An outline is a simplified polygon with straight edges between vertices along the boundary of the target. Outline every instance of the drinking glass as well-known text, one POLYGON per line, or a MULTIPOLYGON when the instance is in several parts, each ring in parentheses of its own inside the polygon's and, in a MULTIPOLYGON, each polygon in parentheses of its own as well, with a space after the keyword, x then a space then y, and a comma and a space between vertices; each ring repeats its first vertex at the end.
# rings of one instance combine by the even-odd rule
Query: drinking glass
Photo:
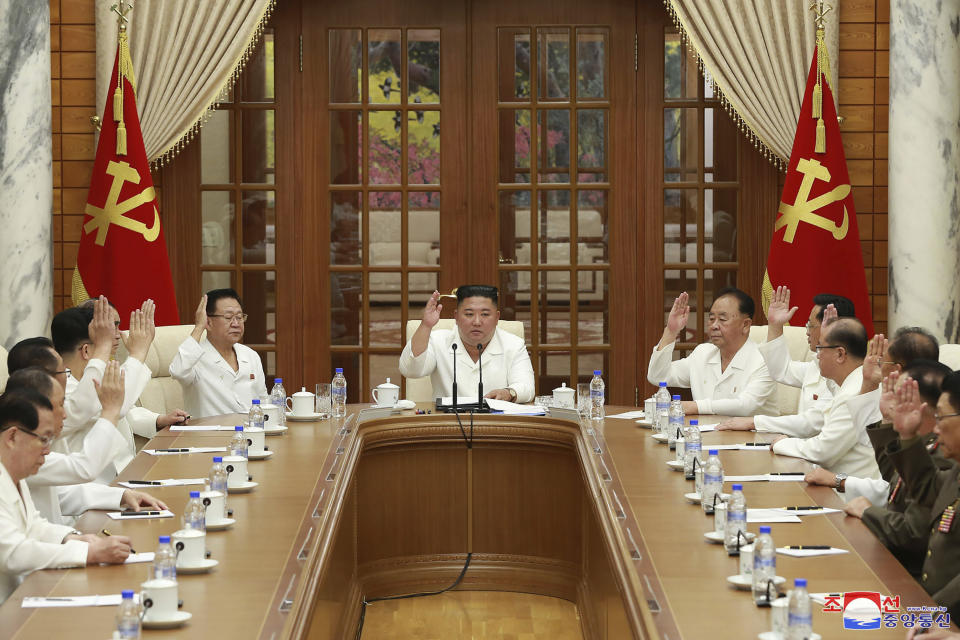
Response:
POLYGON ((591 408, 590 395, 590 383, 577 383, 577 404, 578 412, 581 418, 585 417, 589 417, 591 408))
POLYGON ((315 389, 315 412, 320 414, 319 419, 330 419, 332 408, 332 402, 331 383, 317 383, 315 389))

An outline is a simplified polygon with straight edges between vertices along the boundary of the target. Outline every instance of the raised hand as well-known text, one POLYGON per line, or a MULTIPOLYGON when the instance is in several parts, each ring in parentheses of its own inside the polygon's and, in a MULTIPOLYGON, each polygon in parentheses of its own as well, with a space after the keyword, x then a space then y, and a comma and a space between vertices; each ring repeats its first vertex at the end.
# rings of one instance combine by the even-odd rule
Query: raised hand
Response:
POLYGON ((431 328, 436 325, 440 318, 443 306, 439 303, 440 297, 440 292, 435 290, 425 305, 422 322, 426 327, 431 328))
POLYGON ((195 313, 195 325, 194 329, 191 333, 191 335, 198 343, 203 332, 207 328, 208 318, 206 310, 207 302, 207 294, 203 295, 195 313))
POLYGON ((832 303, 827 305, 824 309, 823 314, 823 319, 821 323, 821 330, 825 329, 827 326, 838 319, 838 313, 834 305, 832 303))
POLYGON ((93 381, 101 404, 101 417, 116 425, 119 418, 125 394, 125 374, 117 361, 109 361, 106 366, 103 376, 102 382, 93 381))
POLYGON ((148 299, 143 304, 141 308, 131 312, 129 330, 125 343, 130 356, 144 363, 149 348, 155 338, 155 324, 154 320, 155 310, 155 305, 152 300, 148 299))
POLYGON ((688 302, 690 298, 686 292, 682 292, 675 300, 668 317, 665 333, 669 333, 675 339, 686 326, 690 310, 688 302))
POLYGON ((922 423, 922 410, 924 404, 919 395, 918 383, 909 376, 905 376, 896 391, 896 399, 897 403, 893 416, 894 429, 900 434, 901 439, 909 439, 916 436, 922 423))
POLYGON ((885 378, 882 383, 882 390, 879 402, 879 408, 885 422, 892 422, 897 405, 896 389, 898 384, 899 372, 894 371, 885 378))
POLYGON ((88 328, 88 333, 93 345, 93 357, 106 361, 110 359, 117 330, 113 320, 110 307, 106 297, 101 295, 94 303, 94 311, 93 318, 88 328))
POLYGON ((866 393, 874 390, 878 388, 882 381, 881 362, 886 352, 888 342, 883 334, 876 334, 868 344, 867 354, 864 360, 863 367, 863 380, 861 388, 861 393, 866 393))
POLYGON ((799 308, 795 306, 790 308, 790 291, 788 287, 784 286, 778 286, 771 299, 767 312, 768 325, 773 325, 781 327, 788 324, 799 308))

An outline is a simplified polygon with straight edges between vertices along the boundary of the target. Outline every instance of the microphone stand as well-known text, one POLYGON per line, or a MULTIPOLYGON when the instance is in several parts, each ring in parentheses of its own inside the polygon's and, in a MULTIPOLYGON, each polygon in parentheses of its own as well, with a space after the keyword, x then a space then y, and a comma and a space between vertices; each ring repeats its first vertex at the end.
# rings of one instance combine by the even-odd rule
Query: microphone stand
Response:
POLYGON ((482 343, 477 343, 478 355, 478 371, 479 375, 478 390, 477 411, 482 411, 485 404, 483 396, 482 366, 482 355, 483 347, 482 343))
POLYGON ((452 345, 453 355, 453 372, 452 395, 452 401, 454 413, 456 413, 458 409, 458 392, 456 372, 457 352, 458 345, 454 341, 452 345))

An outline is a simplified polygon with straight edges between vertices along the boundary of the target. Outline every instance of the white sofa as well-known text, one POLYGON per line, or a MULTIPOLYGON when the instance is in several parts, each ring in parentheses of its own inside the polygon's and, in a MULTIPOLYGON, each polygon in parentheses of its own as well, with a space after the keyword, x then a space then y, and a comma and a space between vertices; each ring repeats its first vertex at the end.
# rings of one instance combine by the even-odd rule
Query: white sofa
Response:
MULTIPOLYGON (((141 395, 139 405, 161 414, 166 414, 178 408, 183 408, 183 393, 179 383, 170 376, 169 371, 170 364, 177 353, 180 345, 193 331, 194 325, 175 325, 169 326, 157 327, 155 338, 148 352, 145 364, 149 367, 152 373, 151 379, 141 395)), ((120 363, 128 356, 122 343, 117 357, 120 363)))
MULTIPOLYGON (((406 379, 406 399, 418 402, 432 402, 434 398, 431 378, 427 377, 406 379)), ((499 320, 498 327, 512 334, 524 339, 524 324, 520 321, 499 320)), ((420 324, 420 320, 408 320, 406 327, 406 337, 407 343, 420 324)), ((455 327, 455 321, 451 319, 441 319, 434 328, 436 330, 451 329, 455 327)))
POLYGON ((960 369, 960 344, 942 344, 939 348, 939 360, 955 371, 960 369))
POLYGON ((8 377, 7 362, 7 352, 4 347, 0 346, 0 392, 4 389, 8 377))

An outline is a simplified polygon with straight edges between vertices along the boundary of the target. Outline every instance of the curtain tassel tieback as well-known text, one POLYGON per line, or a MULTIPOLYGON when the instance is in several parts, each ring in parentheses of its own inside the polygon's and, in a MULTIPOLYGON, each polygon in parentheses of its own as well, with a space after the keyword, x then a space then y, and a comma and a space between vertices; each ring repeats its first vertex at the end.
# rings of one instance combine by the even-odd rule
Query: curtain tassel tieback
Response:
POLYGON ((825 153, 825 127, 823 117, 819 118, 816 126, 815 149, 815 153, 825 153))

